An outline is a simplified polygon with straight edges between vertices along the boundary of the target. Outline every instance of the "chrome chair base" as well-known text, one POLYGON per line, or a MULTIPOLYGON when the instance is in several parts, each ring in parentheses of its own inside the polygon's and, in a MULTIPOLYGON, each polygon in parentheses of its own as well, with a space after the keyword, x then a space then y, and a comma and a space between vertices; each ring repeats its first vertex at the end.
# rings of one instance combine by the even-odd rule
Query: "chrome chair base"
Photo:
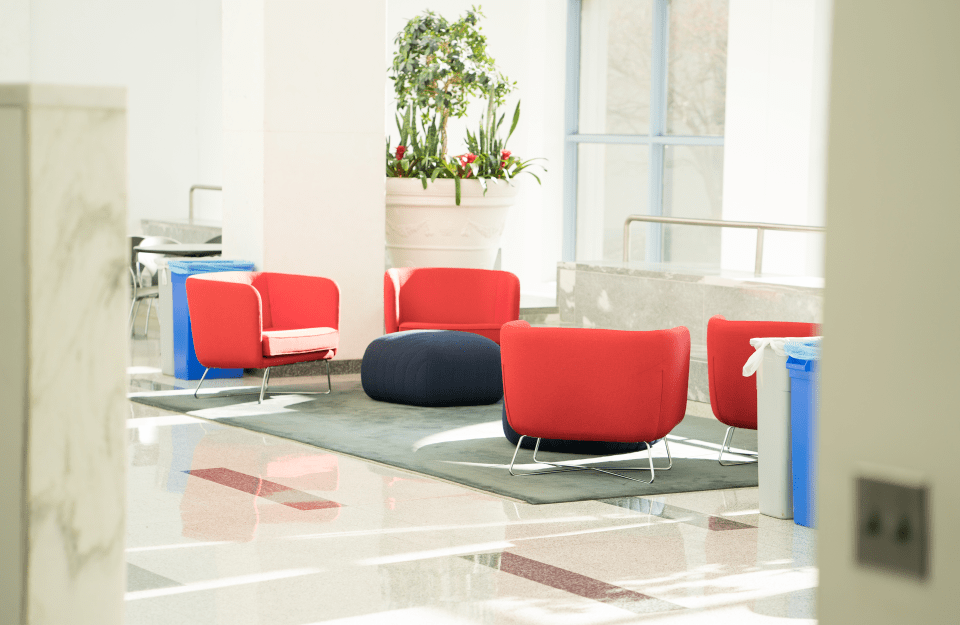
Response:
POLYGON ((726 431, 724 439, 718 458, 718 463, 722 466, 734 466, 757 463, 759 457, 757 452, 751 452, 747 451, 743 452, 739 452, 734 455, 753 457, 753 460, 730 462, 725 462, 722 460, 725 449, 730 454, 734 453, 729 450, 730 446, 728 442, 732 443, 732 433, 737 428, 733 426, 729 426, 726 431))
MULTIPOLYGON (((282 394, 315 395, 324 395, 332 393, 332 386, 331 382, 329 360, 325 360, 328 387, 328 391, 302 391, 280 390, 268 390, 269 375, 271 367, 266 367, 263 378, 259 391, 258 403, 262 403, 265 394, 277 395, 282 394)), ((250 391, 242 390, 238 392, 219 394, 201 398, 198 395, 200 388, 210 368, 206 368, 202 376, 194 393, 194 398, 199 399, 219 398, 226 397, 254 394, 256 390, 250 391)), ((256 389, 256 387, 246 387, 252 389, 256 389)))
POLYGON ((533 452, 533 459, 535 463, 548 465, 555 468, 518 473, 514 471, 515 462, 523 440, 527 436, 521 435, 519 439, 508 470, 511 476, 521 477, 571 471, 581 471, 588 470, 600 472, 633 481, 649 484, 653 482, 655 477, 655 470, 665 471, 672 469, 672 458, 666 438, 663 439, 669 462, 666 467, 654 467, 651 445, 647 447, 649 467, 638 467, 580 466, 549 462, 536 458, 542 438, 538 438, 533 452), (651 480, 636 479, 616 472, 617 471, 647 471, 651 472, 651 480))

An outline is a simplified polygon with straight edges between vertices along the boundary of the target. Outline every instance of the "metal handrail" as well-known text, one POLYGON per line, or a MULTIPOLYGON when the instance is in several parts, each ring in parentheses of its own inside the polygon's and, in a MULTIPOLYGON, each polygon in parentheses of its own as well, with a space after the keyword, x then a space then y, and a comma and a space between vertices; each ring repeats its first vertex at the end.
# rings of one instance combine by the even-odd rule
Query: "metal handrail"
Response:
POLYGON ((222 187, 219 186, 197 184, 190 187, 189 198, 189 222, 191 225, 194 221, 194 191, 199 190, 222 191, 222 187))
POLYGON ((623 258, 624 262, 629 262, 630 250, 630 224, 636 221, 669 224, 757 229, 757 237, 755 263, 755 277, 761 276, 764 230, 800 232, 825 232, 825 228, 821 227, 753 222, 745 222, 689 218, 680 218, 642 215, 628 215, 624 223, 624 235, 623 258))

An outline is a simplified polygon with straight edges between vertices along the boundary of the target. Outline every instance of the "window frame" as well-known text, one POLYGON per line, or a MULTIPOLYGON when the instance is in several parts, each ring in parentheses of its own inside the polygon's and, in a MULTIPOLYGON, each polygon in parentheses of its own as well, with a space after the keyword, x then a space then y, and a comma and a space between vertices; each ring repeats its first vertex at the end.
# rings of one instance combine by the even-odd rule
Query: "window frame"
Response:
MULTIPOLYGON (((592 134, 579 134, 579 125, 582 0, 567 0, 567 38, 566 61, 565 119, 562 259, 567 262, 576 262, 578 204, 579 144, 614 144, 649 145, 648 214, 658 216, 663 215, 663 202, 665 146, 724 146, 724 136, 666 135, 670 0, 650 0, 653 4, 650 106, 650 126, 648 135, 592 134)), ((663 224, 647 224, 648 232, 646 251, 646 262, 663 262, 663 224)))

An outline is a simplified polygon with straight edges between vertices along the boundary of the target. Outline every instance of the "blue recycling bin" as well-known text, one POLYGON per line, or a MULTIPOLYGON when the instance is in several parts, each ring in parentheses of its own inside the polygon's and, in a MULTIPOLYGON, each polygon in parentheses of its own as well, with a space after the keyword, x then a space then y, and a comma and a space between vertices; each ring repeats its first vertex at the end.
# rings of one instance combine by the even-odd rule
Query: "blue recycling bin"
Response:
MULTIPOLYGON (((171 274, 174 347, 174 376, 179 379, 192 380, 200 379, 205 369, 197 359, 194 347, 185 287, 186 280, 189 276, 205 273, 233 271, 252 271, 255 265, 250 261, 219 259, 203 259, 189 260, 169 260, 168 265, 171 274)), ((206 378, 242 378, 243 371, 240 367, 229 369, 211 369, 206 378)))
POLYGON ((816 485, 817 427, 819 400, 818 375, 819 361, 814 359, 804 359, 788 357, 786 365, 791 381, 791 442, 793 485, 794 519, 796 524, 811 528, 815 528, 816 500, 816 485))

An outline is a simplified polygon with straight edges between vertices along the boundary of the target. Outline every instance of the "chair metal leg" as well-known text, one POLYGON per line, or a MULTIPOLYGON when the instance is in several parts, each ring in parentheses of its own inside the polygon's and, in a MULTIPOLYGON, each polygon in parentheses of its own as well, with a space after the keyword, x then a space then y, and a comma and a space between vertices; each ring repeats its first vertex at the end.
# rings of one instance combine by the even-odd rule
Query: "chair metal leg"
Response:
POLYGON ((265 370, 262 381, 258 403, 262 403, 269 379, 270 367, 267 367, 265 370))
POLYGON ((150 315, 152 308, 153 298, 149 298, 148 304, 148 308, 145 321, 144 330, 144 337, 146 337, 148 333, 149 324, 150 320, 150 315))
POLYGON ((135 299, 131 306, 130 325, 131 337, 136 337, 135 330, 135 319, 139 309, 142 299, 135 299))
POLYGON ((649 467, 621 467, 599 466, 579 466, 545 461, 537 458, 540 443, 542 439, 538 438, 533 453, 533 459, 535 463, 548 465, 555 468, 519 473, 514 471, 515 462, 523 440, 527 436, 521 435, 516 448, 508 470, 510 475, 520 477, 562 472, 590 470, 616 476, 625 479, 649 484, 653 482, 655 475, 655 470, 670 470, 672 466, 672 456, 669 449, 668 441, 664 437, 663 441, 668 455, 668 465, 664 467, 654 467, 652 452, 652 444, 647 447, 649 467), (641 480, 617 473, 617 471, 647 471, 651 472, 651 480, 641 480))
POLYGON ((205 370, 200 380, 196 389, 195 388, 194 397, 195 399, 199 399, 198 394, 198 393, 203 382, 206 376, 209 371, 209 368, 205 368, 205 370))
POLYGON ((237 392, 218 394, 213 394, 208 397, 200 397, 198 394, 201 385, 210 369, 206 368, 202 376, 194 393, 194 397, 197 399, 219 398, 259 393, 258 403, 262 403, 265 395, 291 394, 302 395, 324 395, 332 393, 332 385, 329 360, 325 360, 328 383, 328 391, 315 391, 283 390, 279 389, 273 390, 269 389, 269 378, 271 366, 266 368, 258 392, 256 387, 244 387, 244 389, 251 389, 237 392))
POLYGON ((736 428, 737 427, 731 426, 727 428, 722 446, 718 458, 718 463, 722 466, 735 466, 745 464, 749 464, 758 463, 758 454, 754 452, 740 452, 735 455, 754 457, 757 459, 744 461, 732 462, 723 462, 722 458, 725 450, 732 454, 729 450, 728 439, 730 444, 732 444, 732 435, 736 428))
POLYGON ((128 316, 128 325, 132 326, 134 318, 134 309, 138 301, 134 298, 131 302, 130 308, 128 316))

